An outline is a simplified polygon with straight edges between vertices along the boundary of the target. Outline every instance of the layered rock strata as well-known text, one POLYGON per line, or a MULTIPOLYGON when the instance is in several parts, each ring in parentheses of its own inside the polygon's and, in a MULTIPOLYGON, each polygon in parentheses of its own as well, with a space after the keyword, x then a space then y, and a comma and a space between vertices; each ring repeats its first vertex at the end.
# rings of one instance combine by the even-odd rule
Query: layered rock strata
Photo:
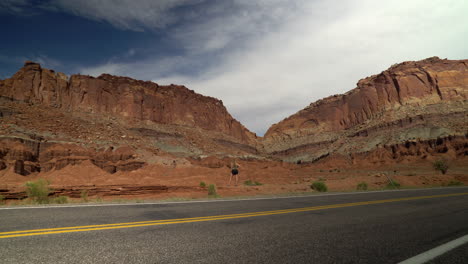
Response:
POLYGON ((342 95, 336 95, 320 100, 269 128, 263 140, 266 150, 275 155, 290 161, 299 160, 312 161, 334 153, 342 155, 369 151, 379 146, 400 144, 409 140, 426 140, 453 135, 464 135, 468 130, 468 60, 444 60, 434 57, 425 60, 406 62, 394 66, 379 74, 360 80, 356 88, 342 95))
POLYGON ((135 152, 129 148, 123 148, 115 149, 111 148, 104 150, 87 149, 81 146, 70 143, 48 142, 43 140, 42 138, 28 139, 13 137, 0 137, 0 169, 12 168, 14 173, 25 176, 35 172, 47 172, 53 169, 61 169, 68 165, 76 165, 88 160, 98 167, 112 174, 118 171, 131 171, 143 167, 145 163, 136 159, 135 152))
MULTIPOLYGON (((342 95, 335 95, 318 101, 271 127, 263 138, 258 138, 230 115, 220 100, 200 95, 182 86, 166 86, 105 74, 97 78, 81 75, 68 76, 43 68, 37 63, 27 62, 12 78, 0 81, 0 172, 11 170, 17 174, 26 175, 58 169, 88 161, 110 173, 135 170, 149 163, 157 163, 162 156, 170 166, 179 158, 200 158, 208 156, 277 159, 294 162, 308 162, 339 159, 346 159, 349 165, 372 160, 372 164, 405 162, 413 158, 430 159, 440 155, 455 159, 466 157, 468 152, 468 60, 453 61, 435 58, 398 64, 379 74, 360 80, 356 88, 342 95)), ((217 163, 208 165, 214 167, 223 166, 217 163)))
POLYGON ((140 81, 125 77, 121 77, 104 74, 97 78, 83 75, 72 75, 69 79, 65 74, 42 68, 39 64, 32 62, 28 62, 11 78, 0 82, 0 96, 25 102, 50 106, 72 112, 86 112, 98 114, 110 114, 130 120, 147 121, 162 124, 170 124, 198 128, 206 130, 219 132, 231 136, 244 143, 251 143, 255 141, 256 136, 249 131, 229 114, 220 100, 198 94, 184 86, 173 85, 163 86, 147 81, 140 81))

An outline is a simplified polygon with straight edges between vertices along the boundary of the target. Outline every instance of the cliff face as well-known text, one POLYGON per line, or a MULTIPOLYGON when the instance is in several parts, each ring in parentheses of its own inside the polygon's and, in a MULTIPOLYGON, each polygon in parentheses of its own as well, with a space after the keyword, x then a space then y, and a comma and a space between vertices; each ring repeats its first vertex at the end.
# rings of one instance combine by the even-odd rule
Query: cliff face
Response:
POLYGON ((132 171, 140 168, 144 166, 145 162, 136 160, 133 149, 129 148, 120 148, 116 150, 111 148, 99 151, 84 148, 78 145, 70 143, 66 144, 62 143, 44 142, 42 138, 30 139, 25 139, 14 137, 0 137, 0 170, 6 169, 10 167, 14 173, 25 176, 35 172, 47 172, 54 169, 58 170, 63 168, 68 165, 75 165, 80 164, 85 161, 89 161, 96 166, 109 173, 114 173, 118 171, 132 171))
POLYGON ((41 67, 38 63, 27 62, 11 79, 0 80, 0 174, 10 170, 17 174, 26 175, 60 169, 68 165, 91 163, 109 173, 135 170, 148 164, 185 165, 187 157, 198 158, 205 156, 228 156, 261 158, 272 157, 288 161, 345 161, 352 165, 372 161, 373 166, 387 162, 396 163, 421 159, 433 159, 440 156, 452 159, 468 157, 468 60, 453 61, 431 58, 421 61, 400 63, 381 73, 359 81, 356 88, 345 94, 332 96, 316 102, 270 128, 264 138, 258 138, 230 115, 219 99, 199 95, 183 86, 162 86, 152 83, 104 74, 97 78, 80 75, 67 76, 41 67))
POLYGON ((360 80, 356 88, 342 95, 335 95, 316 102, 295 114, 272 126, 265 135, 263 142, 269 152, 291 160, 297 159, 312 160, 335 153, 346 154, 367 151, 380 145, 391 144, 399 144, 408 140, 428 139, 450 135, 464 135, 468 125, 467 119, 468 109, 467 105, 468 93, 468 60, 455 61, 451 60, 444 60, 434 57, 425 60, 398 64, 379 74, 360 80))
POLYGON ((42 68, 38 63, 26 62, 23 68, 18 71, 13 77, 0 82, 0 96, 35 104, 41 104, 73 112, 83 112, 115 115, 129 120, 148 121, 163 124, 171 124, 197 128, 218 132, 231 136, 243 143, 251 143, 255 141, 256 136, 249 131, 229 114, 220 100, 198 94, 182 86, 173 85, 167 86, 161 86, 152 82, 140 81, 125 77, 120 77, 104 74, 96 78, 90 76, 72 75, 69 80, 66 75, 42 68))

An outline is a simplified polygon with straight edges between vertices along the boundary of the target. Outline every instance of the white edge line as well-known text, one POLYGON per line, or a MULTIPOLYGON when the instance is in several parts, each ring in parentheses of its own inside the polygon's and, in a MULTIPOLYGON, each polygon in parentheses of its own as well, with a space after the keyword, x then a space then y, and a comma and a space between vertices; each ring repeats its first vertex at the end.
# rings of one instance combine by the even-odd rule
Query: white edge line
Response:
POLYGON ((464 236, 439 246, 427 251, 415 256, 401 262, 398 263, 401 264, 420 264, 425 263, 437 257, 442 255, 447 252, 456 248, 466 243, 468 243, 468 235, 464 236))
POLYGON ((287 199, 295 198, 318 197, 330 196, 349 195, 367 194, 374 193, 398 192, 413 191, 423 191, 438 190, 442 189, 446 190, 453 189, 463 189, 468 187, 465 186, 461 187, 451 187, 429 188, 416 189, 390 190, 371 191, 359 192, 349 192, 321 194, 315 194, 296 196, 274 197, 246 198, 238 199, 232 198, 234 199, 197 200, 193 201, 163 202, 154 202, 134 203, 130 203, 92 204, 62 205, 31 206, 25 207, 10 207, 0 208, 0 210, 32 209, 39 209, 62 208, 87 207, 121 206, 149 205, 162 205, 200 203, 225 202, 247 201, 262 200, 287 199))

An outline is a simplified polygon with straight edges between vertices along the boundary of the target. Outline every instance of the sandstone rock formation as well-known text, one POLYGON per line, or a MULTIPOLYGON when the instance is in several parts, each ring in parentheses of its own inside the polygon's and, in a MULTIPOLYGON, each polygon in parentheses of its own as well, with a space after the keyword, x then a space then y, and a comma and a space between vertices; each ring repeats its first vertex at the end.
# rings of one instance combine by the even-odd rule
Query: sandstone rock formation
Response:
POLYGON ((121 77, 104 74, 97 78, 83 75, 73 75, 68 79, 65 74, 42 68, 39 64, 32 62, 28 62, 11 78, 0 82, 0 96, 31 103, 50 106, 72 112, 86 112, 100 114, 109 114, 128 119, 166 124, 180 125, 225 133, 244 143, 251 143, 255 140, 256 136, 248 130, 228 113, 221 100, 197 94, 193 91, 179 85, 161 86, 152 82, 140 81, 125 77, 121 77))
POLYGON ((409 141, 426 140, 450 136, 464 136, 468 129, 468 60, 452 61, 434 57, 425 60, 398 64, 379 74, 360 80, 356 88, 342 95, 336 95, 320 100, 269 128, 263 140, 266 150, 273 154, 290 161, 298 160, 311 161, 333 154, 348 155, 352 153, 367 152, 380 146, 399 144, 409 141))
POLYGON ((271 127, 263 138, 258 138, 233 118, 219 100, 197 94, 183 86, 162 86, 152 83, 104 74, 97 78, 80 75, 67 76, 44 68, 34 62, 28 62, 12 78, 0 81, 0 194, 8 199, 21 199, 25 197, 24 182, 41 177, 51 181, 54 189, 52 196, 63 195, 79 199, 83 190, 95 197, 130 195, 159 195, 164 198, 186 192, 187 197, 206 197, 206 189, 198 187, 199 181, 212 182, 220 186, 225 185, 233 157, 239 159, 242 180, 249 179, 262 182, 265 186, 250 188, 219 188, 230 195, 250 194, 254 190, 263 193, 310 190, 310 182, 324 177, 332 190, 347 190, 362 181, 367 181, 372 188, 383 188, 387 183, 389 173, 404 185, 421 186, 468 182, 466 166, 468 159, 468 60, 452 61, 435 58, 398 64, 379 74, 359 81, 356 88, 342 95, 335 95, 318 101, 271 127), (440 158, 450 161, 450 175, 436 176, 432 167, 432 162, 440 158))
POLYGON ((200 95, 182 86, 160 86, 154 83, 103 74, 97 78, 81 75, 68 76, 41 67, 38 63, 27 62, 12 78, 0 81, 0 175, 6 171, 21 175, 33 175, 61 169, 69 165, 89 164, 111 174, 135 170, 148 165, 161 164, 168 167, 197 166, 222 169, 232 156, 246 160, 305 162, 343 162, 349 165, 366 164, 373 165, 410 162, 423 159, 430 160, 440 156, 452 159, 466 158, 468 154, 468 60, 454 61, 434 58, 421 61, 400 63, 381 73, 359 81, 356 88, 343 95, 335 95, 318 101, 270 128, 264 138, 258 138, 230 115, 220 100, 200 95))
POLYGON ((161 86, 155 83, 104 74, 97 78, 81 75, 72 75, 69 79, 65 74, 46 69, 33 62, 28 62, 11 78, 0 81, 0 170, 10 170, 17 174, 26 175, 58 169, 88 161, 107 172, 130 171, 140 168, 146 164, 158 162, 159 157, 166 156, 164 163, 171 163, 179 157, 197 157, 201 155, 256 154, 256 136, 249 131, 229 114, 220 100, 198 94, 180 85, 161 86))
POLYGON ((42 138, 32 139, 26 139, 14 137, 0 137, 0 158, 2 165, 2 170, 11 167, 14 173, 25 176, 35 172, 47 172, 53 169, 58 170, 68 165, 76 165, 88 160, 98 167, 112 174, 118 171, 131 171, 143 167, 146 163, 135 159, 136 156, 133 150, 129 148, 109 149, 101 151, 90 150, 71 143, 66 144, 62 143, 44 142, 42 138))

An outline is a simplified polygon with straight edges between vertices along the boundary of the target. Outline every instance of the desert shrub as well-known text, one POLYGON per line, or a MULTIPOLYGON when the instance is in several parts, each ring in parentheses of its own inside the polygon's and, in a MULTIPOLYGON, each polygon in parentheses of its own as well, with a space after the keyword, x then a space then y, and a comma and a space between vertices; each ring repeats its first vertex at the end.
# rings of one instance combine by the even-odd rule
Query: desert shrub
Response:
POLYGON ((40 204, 48 203, 48 196, 50 192, 49 186, 49 182, 48 181, 43 179, 40 179, 36 181, 30 181, 25 184, 26 188, 27 197, 31 199, 31 200, 40 204))
POLYGON ((446 185, 449 186, 460 186, 464 185, 462 182, 458 181, 451 181, 446 185))
POLYGON ((365 182, 360 182, 362 183, 358 183, 356 189, 359 190, 367 190, 368 188, 368 184, 365 182))
POLYGON ((259 186, 263 184, 257 181, 254 181, 248 180, 244 182, 244 185, 251 186, 259 186))
POLYGON ((4 204, 5 202, 5 196, 1 195, 0 195, 0 204, 4 204))
POLYGON ((217 192, 216 187, 214 184, 210 184, 208 187, 208 195, 213 196, 217 196, 217 192))
POLYGON ((323 182, 319 181, 315 181, 317 182, 313 182, 311 186, 310 185, 311 189, 321 192, 326 192, 328 189, 327 185, 323 182))
POLYGON ((54 203, 61 204, 65 204, 69 202, 68 197, 66 196, 60 196, 56 197, 53 201, 54 203))
POLYGON ((386 189, 397 189, 401 187, 401 184, 394 180, 393 180, 386 185, 386 189))
POLYGON ((449 167, 446 161, 444 160, 438 160, 433 163, 433 165, 434 169, 439 170, 442 174, 446 174, 446 171, 447 173, 449 167))
POLYGON ((88 200, 88 190, 82 190, 80 196, 82 200, 82 201, 87 202, 88 200))
POLYGON ((199 184, 200 187, 205 188, 206 187, 206 183, 203 181, 202 180, 199 184))

